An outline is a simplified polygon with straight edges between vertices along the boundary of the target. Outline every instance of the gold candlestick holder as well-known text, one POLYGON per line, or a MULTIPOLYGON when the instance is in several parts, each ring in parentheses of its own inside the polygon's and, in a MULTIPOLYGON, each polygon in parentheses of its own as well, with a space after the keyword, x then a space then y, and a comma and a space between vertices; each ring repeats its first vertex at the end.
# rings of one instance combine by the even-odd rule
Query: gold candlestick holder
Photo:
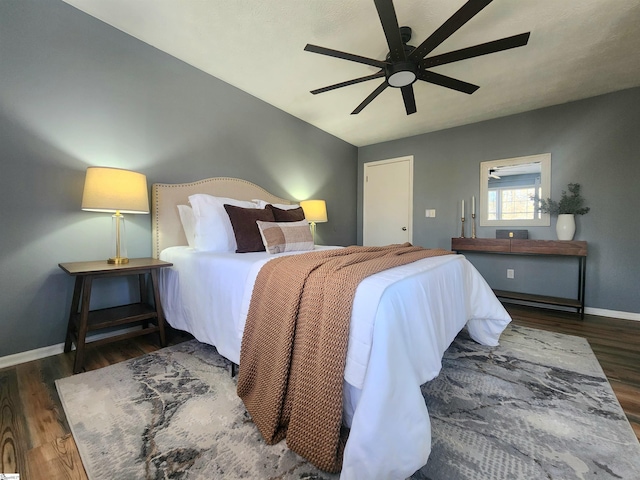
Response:
POLYGON ((464 238, 465 237, 465 233, 464 226, 465 218, 463 217, 461 217, 461 233, 460 238, 464 238))
POLYGON ((476 233, 475 218, 476 216, 474 212, 471 216, 472 216, 472 222, 471 226, 472 230, 471 238, 475 239, 476 237, 476 233))

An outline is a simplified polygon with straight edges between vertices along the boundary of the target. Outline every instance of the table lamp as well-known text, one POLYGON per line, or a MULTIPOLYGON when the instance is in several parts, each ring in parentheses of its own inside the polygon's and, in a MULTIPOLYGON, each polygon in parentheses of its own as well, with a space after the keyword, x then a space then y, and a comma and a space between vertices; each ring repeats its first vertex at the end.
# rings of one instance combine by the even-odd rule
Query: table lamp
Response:
POLYGON ((306 220, 310 223, 314 244, 315 244, 316 223, 322 223, 327 222, 328 218, 327 217, 326 202, 323 200, 306 200, 300 202, 300 205, 303 209, 306 220))
POLYGON ((142 214, 149 214, 149 201, 146 176, 142 174, 128 170, 105 167, 88 167, 86 174, 82 202, 82 210, 100 212, 114 212, 112 219, 112 234, 114 238, 112 245, 112 256, 107 261, 111 264, 125 264, 129 262, 126 251, 125 228, 123 213, 142 214))

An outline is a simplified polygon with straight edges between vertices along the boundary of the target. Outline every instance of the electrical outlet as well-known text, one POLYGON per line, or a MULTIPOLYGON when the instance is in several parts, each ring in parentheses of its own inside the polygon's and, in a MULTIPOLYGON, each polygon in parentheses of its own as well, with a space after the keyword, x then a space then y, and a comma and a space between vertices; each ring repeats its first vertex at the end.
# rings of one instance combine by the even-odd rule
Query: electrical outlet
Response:
POLYGON ((507 278, 510 279, 514 279, 514 275, 515 273, 514 269, 507 269, 507 278))

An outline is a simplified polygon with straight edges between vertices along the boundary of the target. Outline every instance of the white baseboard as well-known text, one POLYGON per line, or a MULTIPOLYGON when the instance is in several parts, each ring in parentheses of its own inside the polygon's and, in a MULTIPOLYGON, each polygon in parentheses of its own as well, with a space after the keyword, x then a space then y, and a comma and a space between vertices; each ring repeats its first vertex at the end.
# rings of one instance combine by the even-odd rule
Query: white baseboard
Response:
POLYGON ((64 343, 40 348, 15 354, 0 357, 0 369, 35 360, 58 354, 63 352, 64 343))
MULTIPOLYGON (((20 364, 63 353, 64 349, 64 343, 54 345, 40 348, 15 354, 0 357, 0 369, 20 364)), ((120 329, 116 331, 100 333, 88 336, 87 337, 87 342, 98 340, 118 335, 132 331, 141 329, 141 326, 135 326, 124 329, 120 329)))
POLYGON ((640 313, 626 312, 609 310, 589 307, 585 307, 585 313, 588 314, 599 316, 629 320, 640 321, 640 313))

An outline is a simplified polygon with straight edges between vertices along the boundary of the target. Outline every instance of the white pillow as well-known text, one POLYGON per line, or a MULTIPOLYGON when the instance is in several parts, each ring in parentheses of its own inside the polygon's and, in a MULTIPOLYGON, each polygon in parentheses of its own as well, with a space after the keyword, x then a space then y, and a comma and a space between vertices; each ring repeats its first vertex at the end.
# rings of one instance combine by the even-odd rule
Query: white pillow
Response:
POLYGON ((195 216, 196 222, 194 240, 194 247, 199 250, 208 251, 233 252, 237 249, 235 237, 231 223, 223 205, 227 204, 244 208, 258 208, 254 202, 244 201, 223 197, 216 197, 205 194, 195 194, 188 197, 195 216))
POLYGON ((254 199, 252 200, 257 206, 257 208, 261 208, 261 209, 265 208, 267 204, 269 204, 273 205, 273 206, 284 210, 288 210, 297 208, 301 205, 297 204, 278 204, 267 202, 263 200, 258 199, 254 199))
POLYGON ((181 221, 183 228, 189 247, 194 248, 195 243, 194 242, 195 233, 196 221, 195 215, 192 208, 187 205, 177 205, 181 221))

